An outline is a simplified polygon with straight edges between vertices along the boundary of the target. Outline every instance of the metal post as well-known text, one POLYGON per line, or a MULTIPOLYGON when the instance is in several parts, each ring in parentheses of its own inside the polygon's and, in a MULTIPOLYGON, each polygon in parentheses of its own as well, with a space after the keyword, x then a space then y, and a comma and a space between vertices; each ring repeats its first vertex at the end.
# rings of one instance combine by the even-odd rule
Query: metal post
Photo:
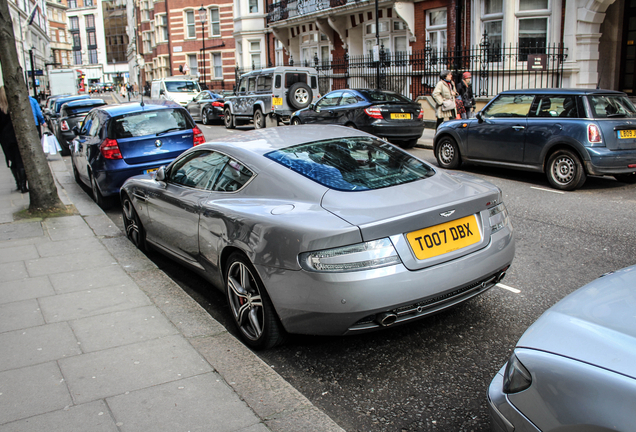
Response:
POLYGON ((37 100, 37 91, 35 77, 34 59, 33 50, 35 48, 31 48, 29 51, 31 70, 31 74, 33 89, 34 96, 37 100))
MULTIPOLYGON (((379 55, 379 27, 378 4, 379 0, 375 0, 375 19, 376 41, 376 49, 379 55)), ((380 61, 379 57, 377 62, 376 69, 376 89, 380 89, 380 61)))
POLYGON ((203 83, 207 88, 206 84, 205 63, 206 58, 205 57, 205 28, 206 16, 207 12, 205 8, 201 4, 201 8, 199 10, 199 15, 202 27, 202 41, 203 45, 202 50, 202 56, 203 78, 203 83))

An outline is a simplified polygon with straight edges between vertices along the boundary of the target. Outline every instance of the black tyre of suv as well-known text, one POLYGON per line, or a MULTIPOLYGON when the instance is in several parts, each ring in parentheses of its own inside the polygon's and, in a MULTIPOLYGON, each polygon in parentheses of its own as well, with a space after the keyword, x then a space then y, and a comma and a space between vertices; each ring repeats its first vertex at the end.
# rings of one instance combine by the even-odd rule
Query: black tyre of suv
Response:
POLYGON ((229 107, 225 108, 224 115, 224 122, 226 129, 234 129, 235 125, 234 120, 229 107))
POLYGON ((301 109, 307 107, 311 102, 313 98, 313 94, 311 89, 306 83, 302 82, 297 82, 292 85, 289 90, 288 95, 288 101, 289 105, 296 109, 301 109))

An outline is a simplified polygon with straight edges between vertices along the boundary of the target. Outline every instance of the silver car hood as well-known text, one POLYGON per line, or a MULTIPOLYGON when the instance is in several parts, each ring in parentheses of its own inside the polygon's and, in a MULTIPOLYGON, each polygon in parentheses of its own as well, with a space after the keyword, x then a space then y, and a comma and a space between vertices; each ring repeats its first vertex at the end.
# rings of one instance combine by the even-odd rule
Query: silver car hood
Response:
POLYGON ((359 227, 365 241, 413 231, 477 213, 487 208, 488 204, 500 199, 500 191, 496 186, 477 178, 461 173, 448 173, 438 170, 435 175, 418 181, 371 191, 349 192, 330 190, 326 192, 321 203, 322 207, 350 223, 359 227), (454 211, 451 217, 444 217, 440 213, 454 211))
POLYGON ((632 266, 598 279, 570 294, 548 310, 526 331, 517 344, 517 347, 536 349, 575 359, 632 377, 636 379, 636 266, 632 266))

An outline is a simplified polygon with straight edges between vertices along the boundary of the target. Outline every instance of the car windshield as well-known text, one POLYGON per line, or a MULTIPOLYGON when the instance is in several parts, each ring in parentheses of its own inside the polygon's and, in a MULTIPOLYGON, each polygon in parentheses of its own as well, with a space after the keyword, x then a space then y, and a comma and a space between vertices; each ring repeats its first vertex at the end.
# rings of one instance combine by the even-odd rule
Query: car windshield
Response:
POLYGON ((379 189, 419 180, 434 175, 433 169, 423 162, 387 143, 371 137, 352 137, 326 140, 286 148, 268 153, 265 156, 322 185, 339 191, 359 191, 379 189))
POLYGON ((70 107, 68 105, 65 109, 65 115, 69 117, 70 117, 86 113, 88 112, 92 109, 99 106, 106 105, 104 104, 94 104, 92 105, 86 105, 76 106, 70 107))
POLYGON ((636 117, 636 111, 633 104, 631 102, 626 96, 620 95, 596 95, 588 97, 594 118, 611 118, 636 117))
POLYGON ((185 92, 187 93, 200 92, 201 90, 197 82, 191 81, 165 81, 166 90, 170 92, 185 92))
POLYGON ((399 94, 390 92, 386 92, 369 90, 361 90, 360 93, 366 98, 370 101, 375 102, 392 102, 411 103, 411 100, 399 94))
POLYGON ((156 135, 173 130, 183 130, 191 128, 182 109, 165 109, 156 111, 142 112, 137 112, 114 118, 110 121, 108 135, 111 139, 117 139, 135 137, 150 135, 156 135))

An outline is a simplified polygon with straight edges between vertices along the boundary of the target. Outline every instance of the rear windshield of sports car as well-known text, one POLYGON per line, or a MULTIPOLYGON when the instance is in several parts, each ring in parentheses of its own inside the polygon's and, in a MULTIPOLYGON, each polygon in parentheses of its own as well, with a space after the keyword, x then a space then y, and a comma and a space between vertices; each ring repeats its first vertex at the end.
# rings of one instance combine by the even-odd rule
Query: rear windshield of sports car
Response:
POLYGON ((151 135, 159 136, 172 131, 191 129, 193 126, 186 115, 184 110, 178 109, 165 109, 152 111, 136 112, 113 118, 108 125, 108 136, 113 139, 118 139, 136 137, 151 135))
POLYGON ((382 141, 369 137, 350 137, 325 140, 293 146, 267 153, 265 156, 298 173, 326 187, 341 191, 361 191, 378 189, 416 181, 432 176, 435 172, 430 166, 395 147, 382 141))
POLYGON ((633 104, 631 102, 626 96, 618 95, 590 95, 588 97, 594 118, 631 118, 636 117, 636 111, 633 104))

